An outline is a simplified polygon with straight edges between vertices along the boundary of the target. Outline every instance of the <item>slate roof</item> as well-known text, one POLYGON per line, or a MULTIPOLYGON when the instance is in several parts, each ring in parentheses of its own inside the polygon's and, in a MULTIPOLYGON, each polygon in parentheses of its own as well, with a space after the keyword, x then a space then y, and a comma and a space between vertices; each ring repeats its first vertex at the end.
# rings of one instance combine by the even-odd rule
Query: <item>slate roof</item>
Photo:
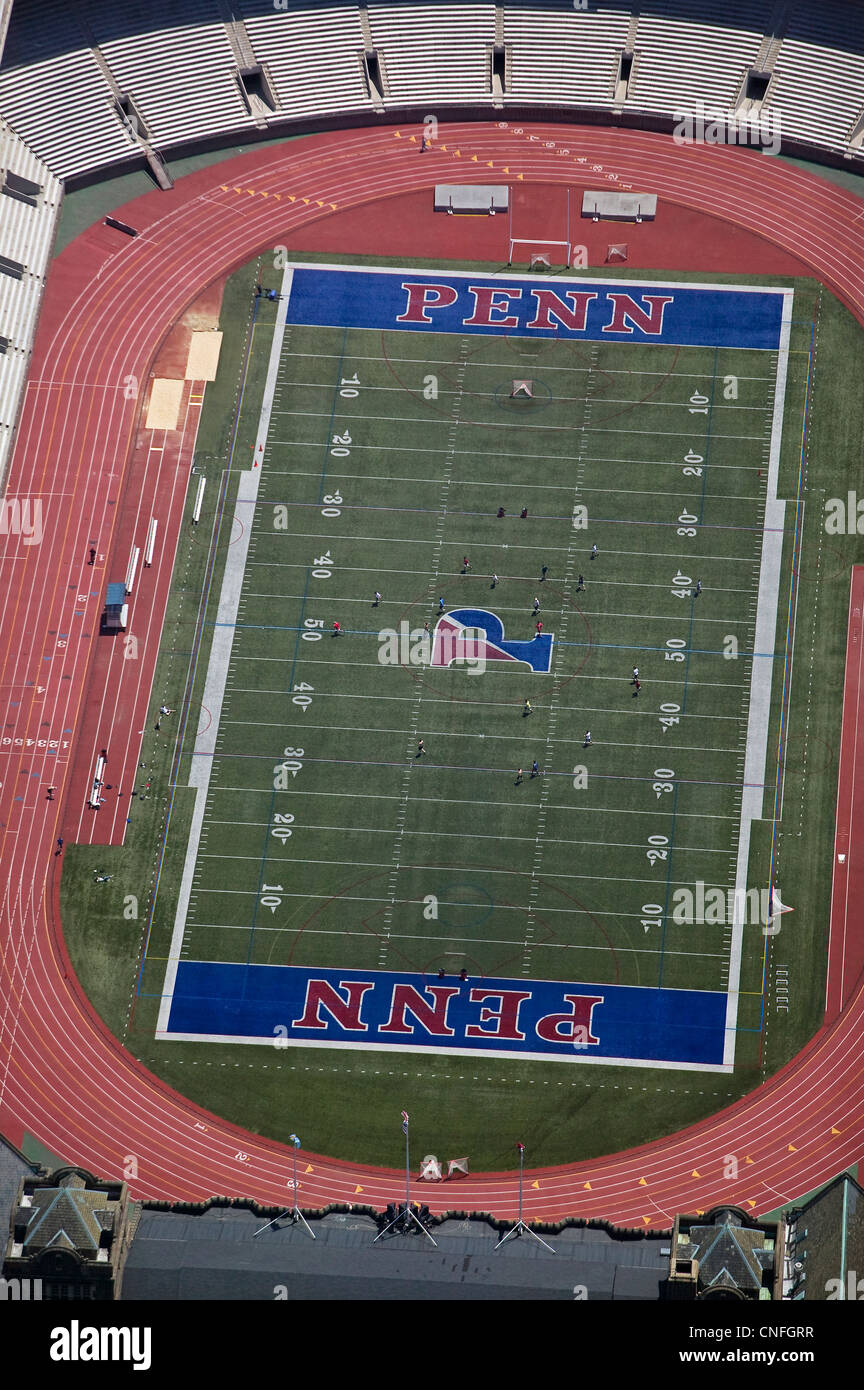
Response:
POLYGON ((21 1209, 28 1212, 24 1249, 26 1255, 47 1248, 63 1248, 76 1251, 91 1257, 99 1248, 102 1231, 113 1229, 116 1205, 106 1191, 87 1187, 84 1179, 76 1172, 63 1175, 56 1187, 35 1187, 32 1193, 32 1209, 21 1209))
POLYGON ((713 1225, 692 1225, 688 1233, 689 1241, 679 1241, 676 1251, 676 1258, 695 1259, 699 1261, 699 1285, 704 1288, 731 1287, 757 1296, 764 1283, 764 1271, 772 1269, 774 1258, 774 1242, 763 1230, 743 1226, 739 1218, 725 1211, 713 1225))

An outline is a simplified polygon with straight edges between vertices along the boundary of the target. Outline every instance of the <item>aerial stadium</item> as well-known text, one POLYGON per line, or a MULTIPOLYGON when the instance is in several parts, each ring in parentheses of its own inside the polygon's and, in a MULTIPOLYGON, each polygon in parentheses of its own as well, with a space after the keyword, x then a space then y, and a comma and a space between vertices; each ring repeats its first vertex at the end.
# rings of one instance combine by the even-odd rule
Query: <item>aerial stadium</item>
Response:
MULTIPOLYGON (((304 1225, 348 1216, 389 1239, 444 1240, 447 1226, 480 1214, 498 1236, 613 1228, 656 1253, 654 1283, 617 1296, 685 1298, 827 1299, 864 1254, 854 1212, 864 1131, 861 727, 864 716, 864 484, 860 481, 864 90, 864 12, 857 2, 684 0, 403 4, 180 0, 122 7, 13 0, 0 18, 0 424, 3 696, 0 1131, 9 1151, 9 1193, 112 1190, 141 1213, 239 1210, 304 1225), (706 1254, 716 1227, 764 1251, 736 1277, 706 1254)), ((37 1224, 11 1222, 4 1277, 41 1270, 37 1224)))

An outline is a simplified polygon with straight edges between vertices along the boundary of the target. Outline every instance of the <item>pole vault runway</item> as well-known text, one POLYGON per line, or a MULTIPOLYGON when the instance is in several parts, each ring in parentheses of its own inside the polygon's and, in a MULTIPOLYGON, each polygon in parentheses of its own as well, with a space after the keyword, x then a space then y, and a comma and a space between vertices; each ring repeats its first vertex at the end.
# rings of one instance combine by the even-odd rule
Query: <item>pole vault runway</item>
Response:
MULTIPOLYGON (((25 1132, 101 1177, 121 1177, 129 1154, 137 1158, 134 1197, 199 1200, 215 1193, 249 1196, 284 1208, 292 1151, 205 1113, 148 1072, 107 1031, 90 1007, 69 965, 59 917, 60 836, 76 837, 82 792, 70 769, 89 699, 88 670, 98 626, 101 589, 88 567, 88 546, 110 555, 127 511, 140 503, 127 486, 138 405, 122 389, 130 377, 145 382, 157 350, 180 314, 207 284, 322 218, 356 208, 359 221, 378 200, 452 181, 516 180, 563 184, 614 177, 686 209, 729 219, 806 264, 864 322, 864 254, 860 202, 841 189, 759 154, 726 148, 682 147, 650 133, 533 125, 458 124, 441 128, 438 145, 424 154, 393 130, 339 132, 252 152, 182 180, 171 194, 152 193, 119 211, 141 234, 134 240, 100 225, 86 233, 56 261, 49 280, 6 495, 43 499, 44 536, 39 546, 13 535, 2 540, 3 585, 0 600, 0 680, 5 710, 0 799, 4 883, 0 905, 0 1130, 18 1144, 25 1132), (573 151, 562 159, 555 142, 573 151)), ((861 1158, 864 1147, 864 994, 860 981, 861 895, 856 896, 843 932, 832 935, 831 970, 846 970, 843 985, 828 996, 849 1001, 797 1057, 749 1097, 676 1136, 613 1156, 526 1174, 525 1218, 604 1217, 622 1226, 668 1228, 674 1214, 731 1202, 759 1214, 802 1195, 861 1158), (739 1177, 725 1177, 727 1155, 739 1155, 739 1177)), ((356 1202, 381 1207, 404 1194, 404 1174, 310 1155, 301 1173, 301 1203, 356 1202)), ((414 1184, 414 1194, 439 1211, 455 1205, 513 1218, 517 1204, 515 1174, 492 1173, 464 1179, 455 1190, 414 1184)), ((155 621, 116 757, 134 767, 148 704, 159 626, 155 621)), ((860 856, 864 777, 856 779, 842 802, 851 858, 860 856)), ((165 610, 168 564, 153 572, 147 610, 157 617, 165 610)), ((148 488, 168 487, 179 463, 176 457, 146 474, 148 488)), ((386 251, 386 218, 381 218, 378 251, 386 251)), ((180 524, 174 504, 165 513, 166 526, 180 524)))

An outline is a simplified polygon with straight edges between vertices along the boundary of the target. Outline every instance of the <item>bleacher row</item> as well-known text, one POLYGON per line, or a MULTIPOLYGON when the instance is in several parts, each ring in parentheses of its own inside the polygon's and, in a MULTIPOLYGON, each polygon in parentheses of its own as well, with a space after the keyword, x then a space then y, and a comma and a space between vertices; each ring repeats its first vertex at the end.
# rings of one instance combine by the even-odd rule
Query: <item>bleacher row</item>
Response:
POLYGON ((407 106, 442 117, 454 105, 497 114, 524 105, 668 116, 701 105, 722 113, 759 106, 764 124, 780 119, 783 138, 858 160, 864 136, 864 8, 854 0, 835 0, 831 6, 796 0, 651 0, 527 0, 451 3, 307 0, 130 0, 112 8, 103 0, 17 0, 0 2, 0 158, 0 476, 2 480, 32 343, 64 182, 147 157, 154 166, 162 153, 295 120, 308 122, 332 115, 370 115, 407 106), (757 97, 747 87, 751 70, 763 73, 757 97))
POLYGON ((62 192, 60 182, 0 119, 0 480, 4 475, 20 396, 27 374, 34 333, 62 192))
POLYGON ((532 3, 330 3, 320 0, 136 0, 111 9, 103 0, 15 0, 0 71, 0 113, 61 180, 141 157, 140 137, 158 152, 282 122, 424 104, 435 113, 457 104, 493 111, 525 103, 668 114, 699 102, 726 112, 740 106, 751 67, 771 74, 762 110, 766 121, 780 113, 783 136, 840 154, 858 151, 864 103, 864 10, 853 0, 818 6, 807 0, 689 0, 590 0, 585 10, 568 0, 536 0, 532 3), (633 53, 629 82, 621 88, 621 54, 633 53), (495 58, 507 71, 497 89, 491 79, 495 58), (243 68, 261 70, 251 87, 240 74, 243 68), (363 55, 374 50, 376 61, 370 70, 363 55))

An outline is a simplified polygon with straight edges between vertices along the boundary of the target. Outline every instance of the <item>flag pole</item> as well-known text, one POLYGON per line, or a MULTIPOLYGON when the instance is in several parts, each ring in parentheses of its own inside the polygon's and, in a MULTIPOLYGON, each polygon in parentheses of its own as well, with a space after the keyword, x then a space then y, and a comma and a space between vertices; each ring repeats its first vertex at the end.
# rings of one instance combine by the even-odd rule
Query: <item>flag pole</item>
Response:
POLYGON ((410 1151, 409 1118, 407 1112, 402 1111, 402 1127, 405 1138, 406 1168, 406 1191, 404 1207, 400 1208, 393 1219, 387 1223, 374 1239, 373 1244, 394 1227, 401 1226, 402 1233, 407 1234, 411 1229, 413 1223, 428 1239, 436 1249, 437 1243, 423 1224, 412 1207, 410 1196, 410 1151))
POLYGON ((410 1146, 409 1123, 407 1113, 403 1112, 403 1130, 405 1137, 406 1169, 406 1212, 410 1209, 410 1146))
POLYGON ((315 1241, 316 1237, 299 1207, 298 1196, 297 1165, 297 1152, 300 1146, 300 1138, 295 1134, 291 1134, 289 1137, 293 1147, 293 1180, 294 1200, 292 1208, 286 1210, 263 1227, 253 1233, 253 1237, 257 1236, 276 1224, 290 1215, 292 1224, 296 1224, 298 1220, 302 1223, 310 1237, 315 1241))
POLYGON ((508 1239, 526 1234, 530 1235, 551 1253, 558 1253, 537 1234, 523 1219, 524 1150, 524 1144, 517 1141, 517 1148, 519 1155, 518 1204, 518 1218, 516 1224, 502 1236, 494 1248, 496 1252, 508 1239))
POLYGON ((519 1147, 519 1195, 518 1218, 519 1223, 522 1224, 523 1212, 523 1197, 524 1175, 524 1147, 520 1142, 519 1147))

